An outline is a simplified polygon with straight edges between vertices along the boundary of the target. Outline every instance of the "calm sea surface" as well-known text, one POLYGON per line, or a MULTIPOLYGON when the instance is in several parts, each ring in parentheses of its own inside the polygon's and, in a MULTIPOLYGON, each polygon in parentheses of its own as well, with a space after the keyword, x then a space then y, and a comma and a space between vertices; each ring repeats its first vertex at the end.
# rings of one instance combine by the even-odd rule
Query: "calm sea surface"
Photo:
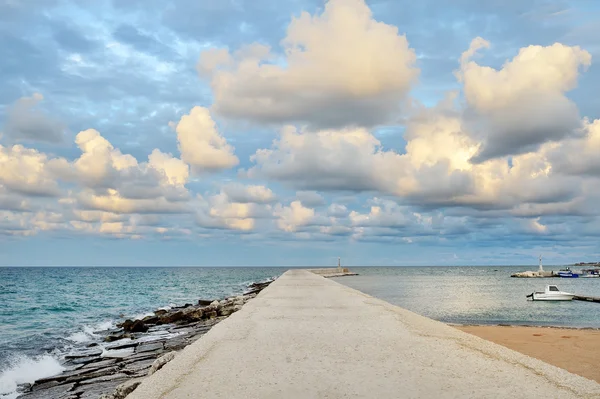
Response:
MULTIPOLYGON (((0 268, 0 399, 14 398, 17 384, 61 372, 60 358, 67 352, 97 339, 93 332, 112 327, 124 317, 140 317, 160 307, 193 303, 199 298, 214 299, 242 292, 249 283, 280 275, 288 268, 187 268, 175 267, 153 268, 106 268, 0 268)), ((516 279, 509 276, 516 271, 533 270, 537 267, 497 267, 375 267, 351 268, 361 276, 338 278, 338 282, 431 318, 449 323, 548 325, 553 326, 600 327, 600 304, 581 302, 548 303, 527 301, 525 296, 535 290, 542 290, 546 284, 557 284, 563 291, 600 296, 600 279, 516 279)))
MULTIPOLYGON (((588 327, 600 328, 600 303, 593 303, 577 301, 563 302, 531 302, 525 296, 536 290, 543 290, 547 284, 557 285, 560 290, 577 294, 596 296, 600 297, 600 278, 585 279, 549 278, 511 278, 510 275, 519 271, 538 269, 534 266, 508 267, 375 267, 351 268, 360 276, 336 278, 336 281, 417 313, 443 322, 462 324, 501 324, 588 327)), ((544 269, 558 271, 561 267, 548 267, 544 269)))

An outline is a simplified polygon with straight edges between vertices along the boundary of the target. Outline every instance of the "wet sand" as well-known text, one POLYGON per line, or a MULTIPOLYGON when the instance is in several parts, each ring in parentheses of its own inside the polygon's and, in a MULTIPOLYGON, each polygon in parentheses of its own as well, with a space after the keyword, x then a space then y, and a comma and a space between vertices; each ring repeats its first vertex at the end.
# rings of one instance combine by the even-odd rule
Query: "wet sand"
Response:
POLYGON ((504 326, 454 326, 463 331, 504 346, 592 380, 600 382, 600 330, 536 327, 504 326))

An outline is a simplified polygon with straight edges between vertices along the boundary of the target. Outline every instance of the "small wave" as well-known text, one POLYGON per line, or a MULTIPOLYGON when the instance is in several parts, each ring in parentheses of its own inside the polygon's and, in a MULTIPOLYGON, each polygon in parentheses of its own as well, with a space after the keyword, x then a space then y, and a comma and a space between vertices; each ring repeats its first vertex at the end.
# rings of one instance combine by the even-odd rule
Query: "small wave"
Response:
POLYGON ((48 355, 32 358, 21 355, 13 358, 8 363, 8 367, 0 371, 0 398, 5 399, 13 399, 18 396, 17 389, 17 385, 25 383, 32 383, 38 379, 52 376, 58 374, 64 370, 57 359, 48 355))
POLYGON ((69 335, 66 339, 72 342, 79 343, 83 343, 90 342, 96 340, 99 336, 97 332, 111 329, 114 325, 114 323, 110 321, 107 321, 92 325, 85 325, 82 327, 82 331, 78 331, 69 335))

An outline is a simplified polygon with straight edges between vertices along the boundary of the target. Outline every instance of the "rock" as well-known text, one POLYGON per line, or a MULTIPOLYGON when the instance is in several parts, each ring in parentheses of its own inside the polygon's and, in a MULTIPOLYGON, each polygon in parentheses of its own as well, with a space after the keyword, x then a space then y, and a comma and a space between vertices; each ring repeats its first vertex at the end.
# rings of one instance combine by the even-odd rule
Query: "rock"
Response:
POLYGON ((129 329, 134 323, 134 321, 130 319, 128 319, 123 322, 124 323, 117 324, 117 327, 120 327, 127 331, 129 331, 129 329))
POLYGON ((148 376, 153 374, 174 358, 176 354, 176 352, 172 351, 162 356, 155 360, 155 361, 148 372, 148 376))
POLYGON ((52 387, 48 389, 40 390, 33 392, 29 392, 19 397, 19 399, 23 398, 26 399, 50 399, 48 398, 57 399, 65 399, 73 393, 69 392, 74 388, 75 384, 71 383, 72 384, 64 384, 52 387))
POLYGON ((125 366, 121 371, 129 376, 139 376, 146 375, 148 370, 152 365, 155 361, 157 359, 153 357, 153 358, 142 360, 135 362, 133 362, 125 366))
POLYGON ((160 317, 159 322, 161 324, 170 324, 175 322, 178 321, 184 317, 184 312, 182 311, 178 311, 171 313, 167 314, 160 317))
POLYGON ((87 373, 74 376, 67 378, 66 382, 80 382, 80 381, 93 379, 97 377, 101 377, 111 375, 117 373, 119 369, 117 366, 112 367, 104 368, 87 373))
POLYGON ((108 394, 104 394, 98 398, 100 399, 124 399, 140 385, 142 381, 141 379, 132 379, 121 384, 116 387, 113 393, 108 394))
POLYGON ((80 353, 75 353, 69 354, 65 356, 65 359, 73 359, 89 357, 98 356, 102 353, 102 350, 98 349, 93 349, 93 350, 78 352, 80 353))
POLYGON ((115 334, 106 336, 104 339, 105 342, 113 342, 119 340, 128 338, 130 339, 132 338, 131 334, 125 333, 121 333, 119 334, 115 334))
POLYGON ((119 343, 112 345, 107 346, 105 349, 108 350, 114 350, 125 349, 137 346, 138 344, 138 342, 134 341, 133 342, 129 342, 119 343))
POLYGON ((79 386, 87 385, 102 382, 112 381, 114 380, 128 378, 128 375, 124 373, 114 373, 116 374, 105 375, 97 377, 87 380, 82 380, 79 382, 79 386))
POLYGON ((32 384, 28 383, 22 383, 17 386, 17 392, 19 393, 23 393, 28 392, 31 390, 32 384))
POLYGON ((203 309, 199 308, 192 308, 185 311, 184 310, 184 315, 180 321, 182 321, 188 323, 198 321, 202 319, 204 313, 203 309))
POLYGON ((110 381, 102 382, 91 384, 79 386, 74 390, 73 394, 75 394, 77 399, 98 399, 102 395, 111 394, 115 391, 116 387, 123 383, 127 382, 127 379, 118 379, 110 381))
POLYGON ((148 316, 146 317, 145 317, 141 320, 146 324, 155 324, 159 321, 159 317, 157 316, 148 316))
POLYGON ((204 313, 204 318, 209 319, 216 318, 217 316, 217 312, 216 310, 212 310, 204 313))
POLYGON ((164 309, 159 309, 155 311, 154 310, 154 314, 157 316, 161 316, 167 313, 168 313, 168 311, 164 309))
POLYGON ((135 332, 147 332, 149 328, 142 320, 136 320, 127 328, 123 327, 126 331, 135 332))
POLYGON ((233 307, 225 307, 218 310, 218 315, 221 316, 228 316, 233 313, 233 307))
POLYGON ((220 301, 216 300, 210 303, 212 304, 208 305, 213 308, 218 308, 219 304, 219 302, 220 301))
POLYGON ((235 312, 239 311, 240 309, 241 311, 242 305, 234 305, 233 310, 235 312))
POLYGON ((98 343, 94 343, 96 342, 92 343, 91 343, 86 346, 86 347, 91 348, 89 347, 94 347, 98 346, 98 343))
POLYGON ((164 343, 160 342, 159 343, 141 344, 136 348, 136 353, 141 353, 154 351, 158 350, 163 349, 163 344, 164 343))
POLYGON ((198 301, 198 305, 201 306, 208 306, 214 301, 208 300, 199 299, 198 301))
POLYGON ((98 362, 90 363, 86 365, 83 366, 84 369, 88 368, 100 368, 110 366, 117 362, 117 359, 106 359, 108 360, 103 360, 98 362))

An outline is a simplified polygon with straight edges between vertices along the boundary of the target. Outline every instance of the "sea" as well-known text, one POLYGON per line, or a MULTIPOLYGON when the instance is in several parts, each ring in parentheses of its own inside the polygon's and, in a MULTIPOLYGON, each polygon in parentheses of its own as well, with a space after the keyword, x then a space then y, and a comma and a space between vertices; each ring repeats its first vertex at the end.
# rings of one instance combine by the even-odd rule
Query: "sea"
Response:
MULTIPOLYGON (((64 355, 99 338, 95 332, 110 329, 126 318, 140 318, 161 307, 196 303, 198 299, 216 299, 242 293, 250 283, 279 276, 289 268, 265 267, 212 268, 208 267, 61 267, 18 268, 0 268, 0 399, 15 399, 17 385, 56 374, 63 370, 61 363, 64 355)), ((536 270, 536 266, 450 267, 420 267, 351 267, 360 275, 333 279, 338 282, 430 318, 454 324, 525 325, 600 328, 600 304, 584 302, 530 302, 525 296, 536 290, 543 290, 546 284, 556 284, 563 291, 600 297, 600 279, 519 279, 510 277, 515 271, 536 270)), ((545 270, 560 270, 560 265, 545 270)))

